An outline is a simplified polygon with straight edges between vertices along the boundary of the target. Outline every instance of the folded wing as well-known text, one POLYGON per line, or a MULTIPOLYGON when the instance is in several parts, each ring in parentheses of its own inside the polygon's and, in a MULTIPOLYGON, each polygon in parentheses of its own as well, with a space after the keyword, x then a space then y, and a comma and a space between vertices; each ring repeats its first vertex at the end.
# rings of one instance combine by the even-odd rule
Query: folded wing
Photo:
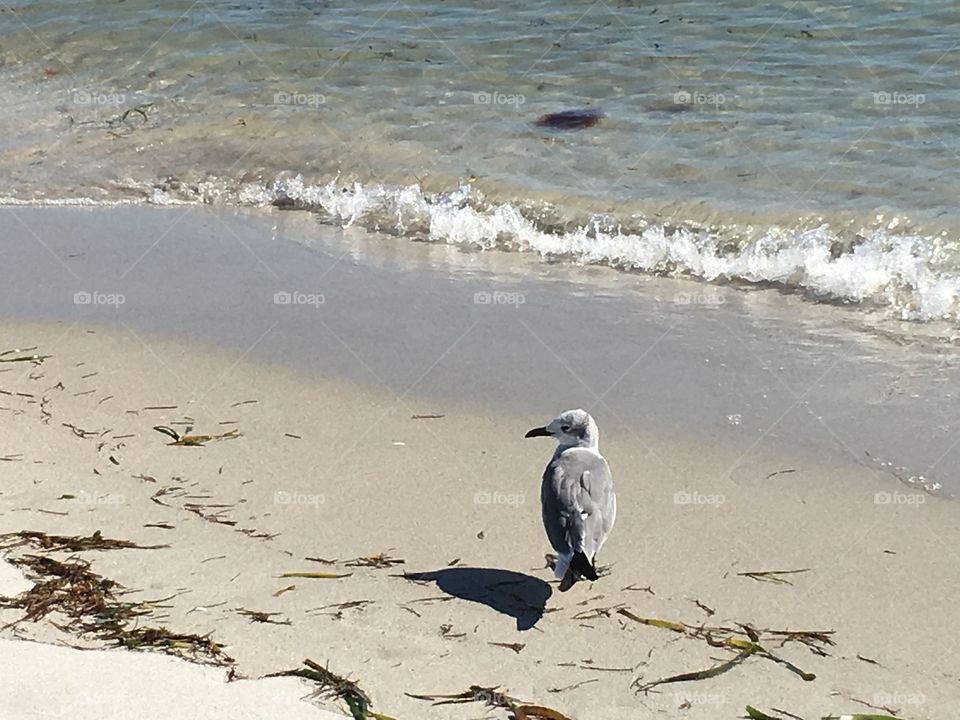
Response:
POLYGON ((616 502, 610 470, 604 458, 594 451, 583 448, 573 448, 565 451, 553 459, 544 473, 541 494, 544 525, 550 542, 560 557, 557 569, 559 575, 565 573, 568 565, 581 575, 595 580, 594 557, 602 546, 615 521, 616 502))

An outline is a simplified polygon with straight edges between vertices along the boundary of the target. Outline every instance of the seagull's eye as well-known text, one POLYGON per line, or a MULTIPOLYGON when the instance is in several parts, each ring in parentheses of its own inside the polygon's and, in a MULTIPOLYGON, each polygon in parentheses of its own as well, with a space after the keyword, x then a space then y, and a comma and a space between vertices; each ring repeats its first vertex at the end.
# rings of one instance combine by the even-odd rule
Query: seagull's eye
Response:
POLYGON ((570 428, 570 426, 568 425, 563 425, 562 424, 561 429, 563 432, 569 432, 570 428))

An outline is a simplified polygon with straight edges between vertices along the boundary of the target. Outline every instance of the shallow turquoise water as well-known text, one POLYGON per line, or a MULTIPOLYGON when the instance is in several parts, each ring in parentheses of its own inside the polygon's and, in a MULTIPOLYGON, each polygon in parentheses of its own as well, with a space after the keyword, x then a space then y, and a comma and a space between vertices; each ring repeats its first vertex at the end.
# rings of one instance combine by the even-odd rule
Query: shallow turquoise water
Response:
MULTIPOLYGON (((960 7, 946 2, 813 3, 695 2, 363 2, 22 2, 0 14, 0 120, 7 131, 0 147, 0 195, 21 199, 81 197, 102 201, 134 197, 225 202, 260 202, 278 176, 302 174, 308 188, 353 181, 397 189, 415 183, 435 192, 471 182, 470 206, 486 209, 509 203, 547 233, 562 235, 596 222, 606 232, 623 232, 634 245, 649 228, 710 228, 710 254, 743 253, 758 239, 783 230, 787 249, 804 251, 803 232, 821 229, 830 256, 848 254, 867 237, 871 257, 901 243, 931 278, 917 279, 902 257, 882 264, 890 277, 879 291, 860 262, 844 287, 798 281, 816 294, 858 302, 873 298, 910 318, 957 317, 957 181, 960 7), (597 126, 580 132, 545 132, 531 124, 542 113, 581 107, 597 108, 606 116, 597 126), (930 283, 949 284, 947 301, 931 301, 930 283)), ((730 278, 787 282, 794 272, 773 270, 731 271, 730 278)), ((630 265, 643 270, 689 272, 714 279, 685 261, 630 265)), ((365 225, 407 234, 404 223, 390 227, 390 208, 365 219, 365 225)))

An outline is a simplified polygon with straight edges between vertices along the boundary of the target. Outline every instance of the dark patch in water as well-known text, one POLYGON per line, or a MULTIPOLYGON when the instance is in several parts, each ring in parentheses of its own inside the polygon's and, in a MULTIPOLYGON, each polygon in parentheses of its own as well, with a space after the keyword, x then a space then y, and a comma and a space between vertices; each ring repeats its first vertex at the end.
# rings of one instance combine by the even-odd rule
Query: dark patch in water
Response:
POLYGON ((535 126, 540 127, 563 130, 577 130, 589 128, 597 124, 604 115, 601 111, 593 109, 580 109, 578 110, 569 110, 542 115, 535 122, 535 126))

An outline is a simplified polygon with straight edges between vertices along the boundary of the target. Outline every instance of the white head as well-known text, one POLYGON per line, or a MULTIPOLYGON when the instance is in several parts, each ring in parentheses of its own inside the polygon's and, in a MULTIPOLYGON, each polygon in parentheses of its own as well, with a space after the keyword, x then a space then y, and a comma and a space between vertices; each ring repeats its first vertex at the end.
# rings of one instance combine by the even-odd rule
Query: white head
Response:
POLYGON ((581 408, 564 412, 544 427, 535 428, 526 433, 525 437, 554 437, 558 440, 560 448, 580 447, 598 449, 599 433, 598 428, 592 417, 581 408))

